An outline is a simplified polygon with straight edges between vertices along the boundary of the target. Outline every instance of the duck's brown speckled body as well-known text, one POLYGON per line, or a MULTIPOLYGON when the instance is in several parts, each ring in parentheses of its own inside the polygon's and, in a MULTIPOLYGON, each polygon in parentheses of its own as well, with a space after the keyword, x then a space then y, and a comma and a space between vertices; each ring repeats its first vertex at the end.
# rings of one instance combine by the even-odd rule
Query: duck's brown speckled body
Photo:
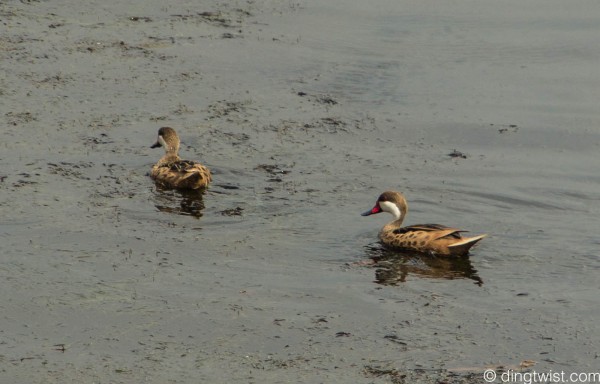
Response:
POLYGON ((394 216, 394 220, 383 227, 379 234, 380 241, 387 247, 402 250, 409 250, 445 256, 464 256, 468 254, 470 248, 487 235, 482 235, 471 237, 463 237, 459 234, 466 231, 437 224, 424 224, 401 227, 408 210, 407 202, 401 193, 393 191, 386 191, 380 195, 374 207, 361 215, 366 216, 383 212, 388 212, 394 216))
POLYGON ((188 190, 201 190, 207 188, 212 179, 211 174, 209 169, 201 164, 193 161, 183 160, 179 157, 178 153, 180 141, 174 129, 169 127, 161 127, 158 132, 157 142, 151 146, 152 148, 161 147, 165 147, 165 154, 151 169, 150 175, 159 185, 170 188, 188 190))

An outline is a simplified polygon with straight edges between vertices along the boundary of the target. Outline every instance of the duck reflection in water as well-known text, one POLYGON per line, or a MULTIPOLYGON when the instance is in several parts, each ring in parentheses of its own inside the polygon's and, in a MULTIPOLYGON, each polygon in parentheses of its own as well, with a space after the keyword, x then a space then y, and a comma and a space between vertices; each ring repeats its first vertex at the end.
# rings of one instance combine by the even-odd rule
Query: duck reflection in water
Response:
POLYGON ((157 190, 155 206, 159 211, 164 212, 171 213, 198 218, 202 217, 205 206, 203 200, 203 195, 194 190, 174 190, 157 186, 156 192, 157 190))
POLYGON ((423 278, 446 279, 472 279, 476 285, 482 286, 483 282, 467 257, 451 258, 435 256, 417 252, 401 252, 393 251, 377 246, 365 246, 368 259, 359 263, 363 265, 370 265, 375 268, 375 282, 382 285, 397 285, 400 283, 406 282, 409 275, 417 276, 423 278))

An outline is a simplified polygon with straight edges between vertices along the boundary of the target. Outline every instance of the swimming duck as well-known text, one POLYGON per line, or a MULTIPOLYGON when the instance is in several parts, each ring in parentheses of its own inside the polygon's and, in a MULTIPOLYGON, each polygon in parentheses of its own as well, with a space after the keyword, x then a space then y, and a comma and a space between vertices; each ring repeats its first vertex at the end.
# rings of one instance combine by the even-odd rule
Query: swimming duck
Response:
POLYGON ((178 154, 180 143, 179 137, 173 128, 167 127, 163 127, 158 130, 158 137, 156 142, 150 148, 165 147, 165 154, 151 169, 150 176, 159 184, 168 188, 197 190, 206 188, 211 181, 211 174, 209 169, 197 162, 181 159, 178 154))
POLYGON ((459 234, 466 231, 437 224, 424 224, 401 227, 408 210, 408 206, 405 198, 401 193, 393 191, 386 191, 380 195, 374 207, 361 215, 366 216, 383 212, 387 212, 393 215, 394 220, 384 226, 379 233, 379 238, 386 247, 402 250, 409 250, 445 256, 464 256, 468 254, 470 248, 487 235, 485 234, 472 237, 463 237, 459 234))

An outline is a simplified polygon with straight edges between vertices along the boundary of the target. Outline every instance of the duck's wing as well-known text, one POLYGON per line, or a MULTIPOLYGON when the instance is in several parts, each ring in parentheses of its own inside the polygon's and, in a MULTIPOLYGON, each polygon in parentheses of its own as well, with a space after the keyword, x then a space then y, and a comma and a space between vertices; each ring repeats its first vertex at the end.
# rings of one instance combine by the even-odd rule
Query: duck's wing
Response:
POLYGON ((211 172, 208 168, 198 162, 183 160, 178 164, 179 168, 179 171, 183 173, 182 177, 185 179, 185 183, 187 186, 187 188, 195 189, 207 187, 212 180, 211 172))
POLYGON ((394 233, 401 234, 412 232, 428 232, 434 236, 433 239, 437 239, 447 237, 455 238, 457 239, 461 238, 460 232, 467 232, 456 228, 448 227, 444 225, 436 224, 418 224, 400 228, 395 230, 394 233))
POLYGON ((194 168, 197 163, 193 161, 185 160, 178 160, 167 164, 166 166, 168 166, 170 171, 182 172, 186 172, 193 171, 194 168))

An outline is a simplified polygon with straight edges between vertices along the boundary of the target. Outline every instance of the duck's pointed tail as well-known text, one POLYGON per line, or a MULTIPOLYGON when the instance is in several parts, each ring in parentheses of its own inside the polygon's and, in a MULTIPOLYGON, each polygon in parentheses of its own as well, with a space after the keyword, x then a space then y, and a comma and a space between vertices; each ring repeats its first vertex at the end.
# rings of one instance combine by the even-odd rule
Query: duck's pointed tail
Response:
POLYGON ((449 246, 448 247, 453 255, 458 255, 462 256, 467 255, 471 247, 475 245, 480 240, 487 236, 487 234, 483 234, 478 236, 463 238, 459 241, 449 246))
POLYGON ((183 179, 182 184, 185 183, 187 189, 195 189, 193 190, 202 189, 206 189, 211 180, 210 173, 205 173, 198 171, 193 172, 189 172, 187 176, 183 179))

